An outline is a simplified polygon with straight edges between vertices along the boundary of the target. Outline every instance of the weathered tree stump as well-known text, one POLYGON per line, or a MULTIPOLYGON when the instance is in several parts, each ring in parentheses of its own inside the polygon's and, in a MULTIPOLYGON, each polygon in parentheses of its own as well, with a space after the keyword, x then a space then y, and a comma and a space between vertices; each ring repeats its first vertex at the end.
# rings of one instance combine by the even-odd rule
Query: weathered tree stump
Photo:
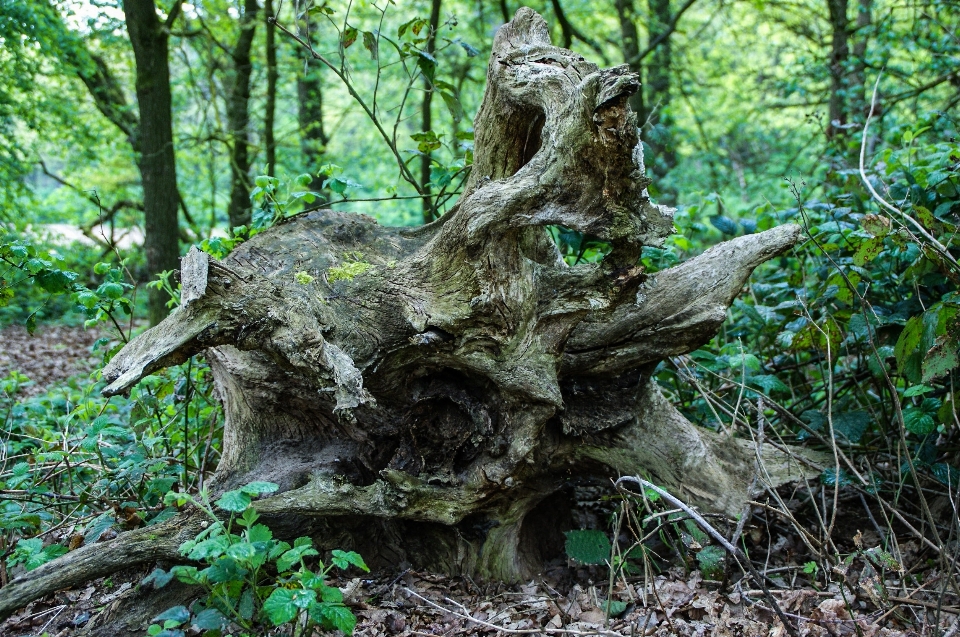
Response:
MULTIPOLYGON (((203 351, 210 362, 226 415, 223 453, 214 484, 219 490, 262 479, 281 484, 280 493, 257 502, 257 509, 281 535, 311 533, 343 547, 362 546, 368 561, 405 560, 457 572, 515 581, 539 571, 545 534, 559 506, 553 496, 576 478, 645 473, 681 497, 709 510, 739 514, 756 466, 753 445, 693 426, 664 399, 650 375, 659 360, 692 351, 716 334, 732 301, 756 265, 794 246, 800 229, 790 225, 728 241, 677 267, 648 276, 637 265, 643 245, 659 245, 673 230, 672 212, 649 201, 636 120, 627 103, 639 84, 626 65, 603 70, 574 53, 551 45, 546 24, 535 12, 523 8, 495 37, 486 93, 476 121, 475 166, 457 206, 440 220, 418 229, 383 228, 368 217, 325 210, 298 215, 242 244, 221 263, 194 249, 182 262, 182 305, 163 322, 130 342, 104 371, 107 395, 123 392, 146 375, 203 351), (556 223, 610 242, 613 251, 599 263, 567 267, 544 227, 556 223)), ((85 547, 29 573, 0 591, 0 613, 51 590, 134 563, 177 558, 177 545, 197 530, 195 518, 185 514, 157 528, 129 532, 107 545, 85 547)), ((771 447, 763 454, 774 483, 800 472, 771 447)))

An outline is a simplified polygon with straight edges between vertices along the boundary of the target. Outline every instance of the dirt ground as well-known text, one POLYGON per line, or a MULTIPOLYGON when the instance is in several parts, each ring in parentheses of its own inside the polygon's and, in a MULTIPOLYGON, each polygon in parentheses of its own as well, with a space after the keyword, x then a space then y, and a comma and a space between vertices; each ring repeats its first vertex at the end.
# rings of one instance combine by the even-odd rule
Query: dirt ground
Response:
POLYGON ((101 335, 98 331, 85 329, 81 326, 40 325, 32 337, 23 326, 15 325, 0 329, 0 379, 15 370, 27 376, 31 382, 21 388, 22 396, 33 396, 43 393, 46 388, 79 374, 88 373, 96 368, 99 357, 91 353, 91 347, 101 335))
MULTIPOLYGON (((730 563, 725 582, 705 581, 694 565, 676 566, 677 560, 669 557, 649 570, 649 577, 618 578, 611 588, 605 567, 582 567, 558 558, 541 576, 521 585, 510 586, 407 569, 333 580, 359 619, 355 634, 363 637, 543 634, 558 635, 666 635, 738 637, 795 635, 799 637, 882 637, 900 635, 956 637, 960 628, 960 603, 956 596, 938 594, 944 585, 932 558, 918 542, 905 537, 900 550, 911 558, 906 575, 885 571, 881 597, 870 569, 810 577, 800 541, 787 526, 767 517, 757 508, 743 538, 758 568, 767 576, 769 596, 730 563), (626 611, 608 620, 602 609, 604 598, 626 602, 626 611), (773 600, 792 625, 788 632, 772 610, 773 600), (847 580, 842 594, 836 582, 847 580)), ((79 635, 98 624, 136 590, 149 569, 121 573, 47 596, 0 623, 0 637, 79 635)), ((35 382, 27 391, 33 395, 76 374, 90 372, 97 363, 89 348, 99 335, 81 328, 43 327, 32 338, 20 327, 0 330, 0 375, 17 368, 35 382)), ((839 525, 850 538, 866 524, 861 513, 851 512, 839 525)), ((879 540, 866 533, 858 541, 879 540)))

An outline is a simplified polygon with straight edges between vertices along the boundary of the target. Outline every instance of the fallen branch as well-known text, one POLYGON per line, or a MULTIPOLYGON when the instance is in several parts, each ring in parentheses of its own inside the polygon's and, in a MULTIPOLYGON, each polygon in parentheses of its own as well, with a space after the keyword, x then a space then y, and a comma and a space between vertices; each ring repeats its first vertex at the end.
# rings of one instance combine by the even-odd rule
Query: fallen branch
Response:
POLYGON ((619 487, 623 482, 633 482, 644 488, 652 490, 670 504, 681 509, 686 513, 709 535, 732 556, 741 568, 746 570, 751 575, 761 588, 766 598, 790 635, 794 637, 799 637, 797 630, 789 621, 770 591, 763 576, 756 569, 750 561, 738 548, 733 545, 698 513, 682 501, 661 488, 641 478, 634 476, 623 476, 616 481, 615 485, 619 487))

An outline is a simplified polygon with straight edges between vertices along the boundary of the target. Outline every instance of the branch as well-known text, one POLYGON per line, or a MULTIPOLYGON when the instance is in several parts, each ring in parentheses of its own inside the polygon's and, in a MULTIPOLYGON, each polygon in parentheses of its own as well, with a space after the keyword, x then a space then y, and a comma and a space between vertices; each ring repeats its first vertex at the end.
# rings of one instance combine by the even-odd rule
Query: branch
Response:
POLYGON ((648 56, 653 53, 660 44, 670 37, 677 27, 679 21, 682 16, 697 0, 687 0, 683 6, 673 15, 670 21, 666 26, 666 30, 649 43, 646 49, 630 60, 628 60, 628 64, 634 66, 642 62, 648 56))
POLYGON ((733 545, 699 514, 686 504, 666 491, 655 485, 638 477, 630 476, 623 476, 616 481, 615 486, 619 487, 625 481, 634 482, 642 488, 650 489, 660 495, 665 501, 682 510, 694 520, 697 524, 732 556, 741 568, 745 568, 760 586, 767 600, 771 605, 785 628, 792 637, 799 637, 795 627, 789 621, 768 588, 765 578, 758 572, 749 559, 738 548, 733 545))
POLYGON ((282 25, 273 17, 268 17, 267 22, 280 30, 305 48, 313 58, 319 61, 333 71, 344 85, 348 92, 361 107, 372 122, 394 156, 398 164, 402 178, 413 186, 417 193, 421 195, 425 194, 421 186, 399 153, 389 134, 385 131, 376 115, 372 111, 356 90, 343 71, 328 60, 321 54, 315 51, 311 45, 282 25))
POLYGON ((950 263, 955 269, 960 269, 960 265, 944 245, 929 233, 923 226, 904 211, 896 207, 884 200, 871 183, 867 176, 865 168, 865 160, 867 140, 869 127, 875 108, 879 84, 882 75, 878 74, 872 94, 871 105, 863 130, 859 162, 859 172, 863 182, 874 199, 884 208, 900 216, 908 222, 933 246, 934 250, 950 263))

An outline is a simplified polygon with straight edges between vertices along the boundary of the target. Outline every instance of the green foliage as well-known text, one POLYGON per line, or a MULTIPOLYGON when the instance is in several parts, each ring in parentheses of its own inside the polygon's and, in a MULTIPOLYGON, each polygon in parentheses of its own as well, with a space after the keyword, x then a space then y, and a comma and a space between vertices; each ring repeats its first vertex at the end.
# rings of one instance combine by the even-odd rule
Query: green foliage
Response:
MULTIPOLYGON (((0 380, 0 426, 8 433, 3 442, 3 454, 11 460, 0 471, 0 488, 6 491, 0 502, 0 551, 13 550, 7 565, 21 564, 30 569, 67 551, 57 540, 41 548, 41 538, 33 536, 49 529, 74 526, 83 543, 95 543, 105 532, 159 523, 176 512, 163 504, 163 495, 175 485, 184 490, 196 487, 201 475, 214 469, 222 435, 222 416, 214 395, 208 366, 190 363, 147 378, 131 391, 129 398, 104 399, 99 393, 105 384, 94 374, 94 379, 76 378, 34 398, 22 398, 21 392, 31 381, 17 371, 0 380)), ((107 356, 116 349, 104 340, 107 356)))
MULTIPOLYGON (((0 325, 7 321, 22 320, 31 334, 36 329, 39 317, 55 318, 63 315, 69 308, 86 317, 85 325, 89 327, 101 323, 116 325, 133 315, 133 300, 126 295, 134 288, 126 279, 124 262, 113 264, 107 262, 78 264, 82 268, 92 272, 95 283, 85 284, 85 279, 67 263, 64 257, 57 251, 43 249, 34 242, 11 234, 0 239, 0 325)), ((84 254, 83 250, 69 252, 84 254)))
POLYGON ((286 626, 296 635, 309 635, 315 626, 325 630, 336 629, 350 636, 356 624, 356 618, 344 603, 340 590, 327 584, 325 579, 332 569, 346 570, 352 566, 369 571, 359 554, 334 550, 328 565, 323 563, 310 538, 298 538, 293 545, 274 539, 271 529, 258 522, 259 516, 251 506, 253 497, 275 491, 279 485, 267 482, 254 482, 235 490, 223 493, 215 503, 216 508, 229 514, 225 523, 216 515, 204 491, 197 498, 181 493, 168 493, 164 501, 181 506, 189 502, 203 511, 213 520, 197 537, 182 544, 179 550, 184 557, 203 566, 179 565, 166 572, 158 568, 142 581, 159 589, 175 578, 184 583, 203 587, 206 596, 189 608, 181 606, 171 608, 154 618, 148 634, 161 635, 168 631, 190 628, 201 630, 226 631, 232 624, 252 634, 261 626, 286 626))

